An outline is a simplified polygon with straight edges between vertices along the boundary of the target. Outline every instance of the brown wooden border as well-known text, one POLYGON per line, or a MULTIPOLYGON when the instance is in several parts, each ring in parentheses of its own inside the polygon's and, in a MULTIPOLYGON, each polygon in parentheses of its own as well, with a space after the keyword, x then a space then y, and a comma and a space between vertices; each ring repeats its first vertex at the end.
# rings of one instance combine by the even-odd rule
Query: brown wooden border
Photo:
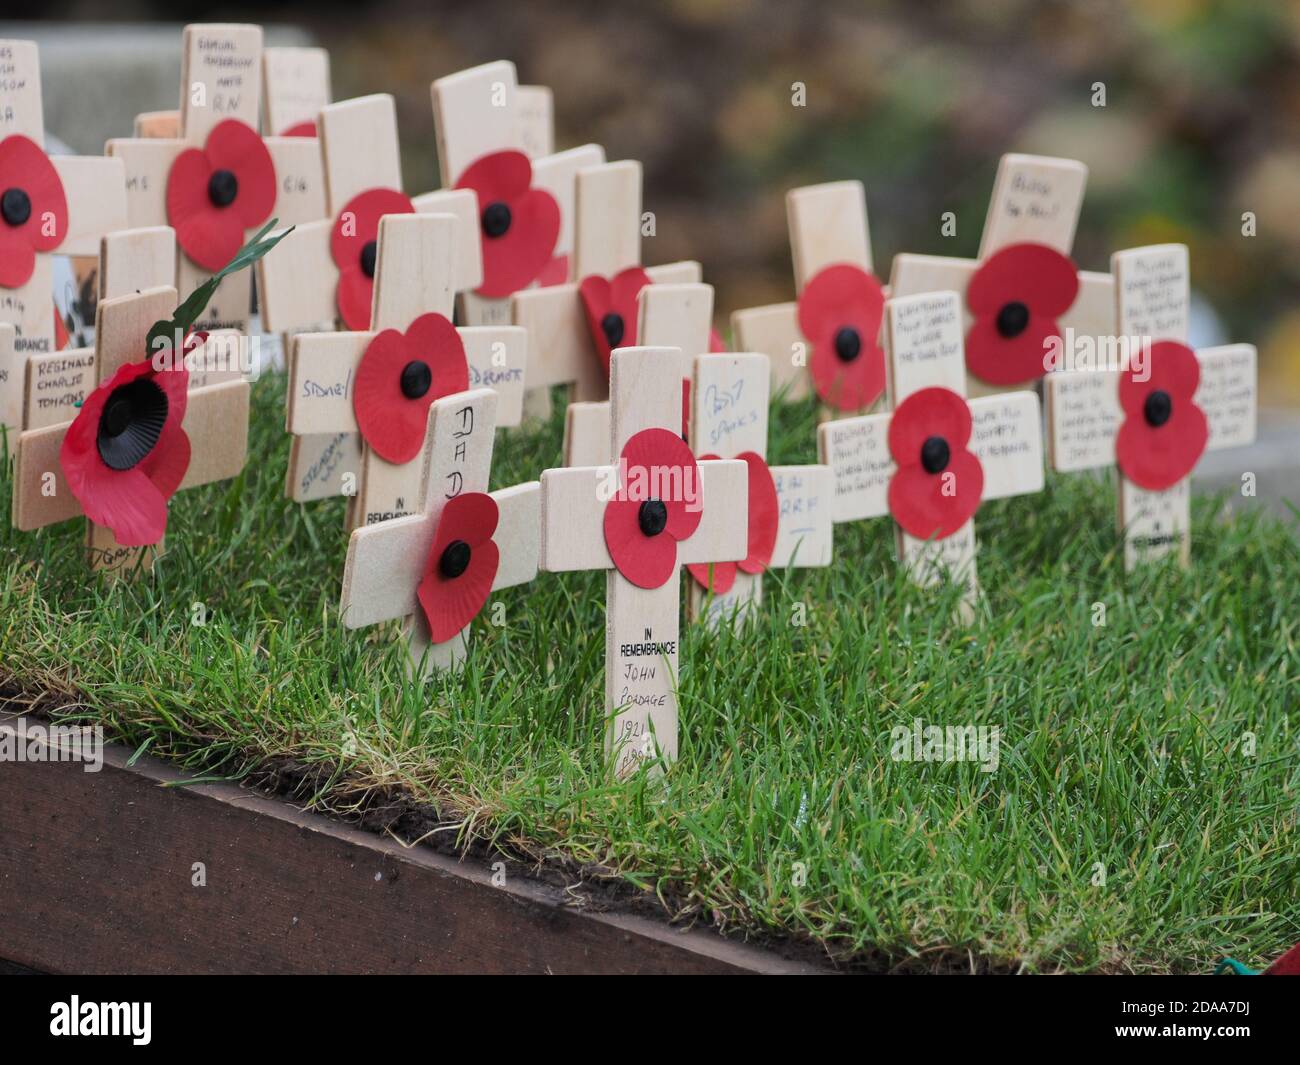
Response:
MULTIPOLYGON (((0 913, 0 957, 18 966, 48 972, 85 973, 795 973, 825 971, 700 929, 681 931, 645 917, 591 912, 568 905, 558 890, 512 873, 502 887, 492 886, 492 869, 384 838, 230 784, 184 783, 195 779, 147 755, 128 767, 129 751, 106 744, 102 770, 91 774, 75 761, 0 762, 0 913), (206 887, 192 886, 194 862, 205 865, 206 887)), ((44 750, 32 719, 0 720, 0 730, 44 750)))

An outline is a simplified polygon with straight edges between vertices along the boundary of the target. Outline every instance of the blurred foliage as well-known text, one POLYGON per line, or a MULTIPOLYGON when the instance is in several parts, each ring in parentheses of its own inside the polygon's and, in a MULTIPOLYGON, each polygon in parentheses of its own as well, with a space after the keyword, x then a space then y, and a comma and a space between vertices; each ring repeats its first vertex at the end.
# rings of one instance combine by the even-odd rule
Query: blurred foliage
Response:
MULTIPOLYGON (((1184 240, 1192 249, 1194 285, 1220 313, 1227 338, 1260 344, 1270 399, 1300 403, 1300 315, 1295 300, 1300 264, 1300 4, 1287 0, 973 0, 941 4, 794 0, 668 0, 660 3, 391 0, 345 5, 267 2, 200 7, 122 0, 110 18, 241 19, 302 25, 332 50, 335 98, 386 90, 398 98, 408 189, 423 191, 438 184, 428 84, 434 77, 490 59, 512 58, 523 80, 555 89, 558 146, 602 142, 611 158, 636 157, 646 164, 646 207, 657 215, 658 232, 645 249, 649 263, 696 257, 716 289, 720 313, 793 295, 782 192, 795 185, 857 176, 866 183, 877 270, 884 274, 896 251, 974 254, 998 156, 1020 149, 1082 158, 1093 170, 1075 252, 1082 268, 1105 269, 1112 250, 1155 240, 1184 240), (951 209, 959 218, 956 238, 940 236, 940 214, 951 209), (1244 211, 1256 213, 1258 236, 1241 235, 1244 211), (806 107, 791 106, 796 81, 807 86, 806 107), (1092 103, 1097 83, 1105 86, 1105 107, 1092 103)), ((100 4, 52 1, 13 14, 70 19, 104 19, 100 4)))

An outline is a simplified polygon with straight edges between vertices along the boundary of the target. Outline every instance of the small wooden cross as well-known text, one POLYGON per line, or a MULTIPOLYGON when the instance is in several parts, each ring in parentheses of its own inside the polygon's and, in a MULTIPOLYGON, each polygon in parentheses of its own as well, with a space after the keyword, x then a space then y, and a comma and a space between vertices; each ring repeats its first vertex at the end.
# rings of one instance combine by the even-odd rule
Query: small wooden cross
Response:
POLYGON ((966 400, 960 298, 952 291, 891 298, 885 306, 886 341, 890 362, 890 412, 824 423, 817 429, 820 460, 831 467, 834 483, 833 521, 840 523, 893 515, 896 524, 898 558, 921 585, 937 583, 947 575, 965 584, 968 609, 977 592, 974 512, 983 501, 1041 491, 1044 484, 1040 411, 1037 393, 1025 390, 966 400))
POLYGON ((418 513, 354 529, 350 538, 343 580, 340 613, 345 627, 358 628, 402 617, 410 662, 417 675, 455 666, 465 658, 469 621, 481 608, 488 592, 532 581, 538 569, 540 491, 535 481, 488 493, 498 395, 489 389, 477 389, 440 398, 430 406, 423 458, 423 483, 418 513), (479 513, 485 506, 493 518, 482 519, 479 513), (477 569, 488 559, 489 572, 477 569))
MULTIPOLYGON (((495 61, 445 76, 431 83, 431 96, 441 178, 445 189, 457 188, 474 174, 470 168, 499 153, 518 152, 528 158, 530 188, 549 194, 559 212, 559 226, 548 265, 526 284, 554 284, 571 279, 574 236, 574 177, 580 169, 604 162, 604 150, 593 143, 557 153, 553 152, 552 105, 549 89, 519 86, 513 62, 495 61)), ((475 192, 475 218, 486 264, 484 276, 459 298, 460 319, 470 325, 513 325, 510 296, 500 294, 493 264, 502 241, 516 239, 527 219, 513 218, 505 202, 479 203, 475 192)))
POLYGON ((1108 274, 1076 270, 1068 260, 1082 204, 1088 167, 1075 160, 1008 153, 1001 158, 976 260, 904 253, 895 257, 890 278, 890 294, 898 298, 927 292, 956 291, 962 298, 967 374, 974 396, 1030 387, 1047 372, 1047 359, 1056 343, 1087 345, 1110 335, 1113 324, 1113 284, 1108 274))
POLYGON ((677 673, 680 608, 679 566, 690 564, 741 560, 747 552, 747 465, 738 460, 695 461, 680 436, 682 378, 680 373, 664 373, 665 364, 680 366, 681 352, 650 348, 617 349, 611 357, 611 454, 619 455, 619 465, 553 469, 541 475, 541 569, 552 572, 597 569, 606 570, 606 751, 618 775, 625 775, 658 753, 671 762, 677 754, 677 673))
MULTIPOLYGON (((230 180, 233 170, 213 169, 204 192, 214 214, 180 198, 199 177, 176 170, 178 159, 193 159, 192 151, 202 151, 205 166, 217 166, 208 156, 211 133, 229 119, 247 131, 256 131, 259 122, 263 55, 261 26, 234 24, 192 24, 183 29, 181 107, 176 128, 169 130, 165 112, 155 113, 149 122, 136 121, 136 137, 109 139, 105 153, 125 164, 127 223, 131 228, 192 225, 207 234, 214 218, 226 219, 223 209, 243 211, 242 203, 262 216, 244 227, 234 248, 273 217, 288 226, 323 213, 324 184, 318 144, 307 137, 267 137, 261 139, 272 164, 272 202, 263 203, 263 177, 230 180), (140 135, 141 131, 176 134, 165 137, 140 135)), ((247 332, 251 300, 250 278, 241 272, 225 277, 195 327, 203 331, 231 329, 247 332)), ((191 292, 220 269, 214 261, 201 265, 185 249, 209 244, 205 237, 190 238, 179 233, 176 284, 180 291, 191 292)), ((232 231, 243 215, 230 215, 232 231)), ((218 255, 216 241, 206 254, 218 255)))
POLYGON ((266 47, 263 52, 262 129, 265 134, 281 136, 317 136, 317 120, 321 110, 331 102, 331 88, 329 55, 326 49, 315 47, 266 47))
MULTIPOLYGON (((34 41, 0 39, 0 157, 4 162, 4 187, 0 189, 0 233, 5 235, 4 251, 0 255, 0 321, 15 325, 15 358, 55 351, 53 255, 96 256, 102 236, 127 224, 125 172, 121 162, 103 157, 45 156, 45 136, 38 49, 34 41)), ((15 366, 6 381, 0 380, 0 411, 14 412, 21 400, 12 393, 21 386, 21 367, 15 366)))
POLYGON ((691 567, 689 614, 714 624, 728 616, 738 628, 762 600, 762 572, 767 568, 809 568, 830 566, 833 552, 832 509, 834 491, 831 469, 825 465, 766 466, 770 376, 769 356, 761 353, 714 353, 695 357, 689 436, 692 450, 698 455, 743 459, 749 470, 749 554, 741 563, 691 567))
POLYGON ((1188 250, 1185 245, 1158 245, 1117 252, 1111 257, 1116 299, 1115 344, 1097 350, 1085 366, 1073 363, 1048 375, 1045 390, 1050 461, 1055 470, 1067 472, 1118 465, 1118 526, 1123 537, 1126 570, 1174 552, 1184 566, 1190 559, 1190 473, 1201 453, 1251 444, 1256 437, 1257 355, 1254 345, 1234 344, 1198 350, 1188 348, 1190 293, 1188 250))
POLYGON ((453 214, 387 214, 379 223, 371 331, 301 334, 293 338, 289 368, 288 431, 297 435, 363 434, 362 453, 351 524, 368 524, 418 512, 425 408, 434 397, 471 388, 491 387, 500 397, 493 409, 493 424, 520 424, 527 334, 521 327, 465 327, 455 331, 451 325, 459 248, 464 228, 453 214), (357 411, 372 399, 363 378, 375 381, 376 368, 392 360, 384 352, 392 346, 405 354, 383 372, 392 374, 392 389, 381 397, 387 413, 381 420, 382 438, 368 434, 368 420, 357 411), (406 442, 386 439, 394 423, 409 413, 412 431, 418 419, 419 435, 406 442), (417 338, 438 336, 438 347, 428 351, 417 338))
MULTIPOLYGON (((246 458, 250 387, 243 379, 204 386, 188 393, 182 426, 188 441, 189 457, 178 486, 181 490, 237 476, 246 458)), ((13 523, 19 530, 30 531, 84 514, 66 479, 62 450, 73 421, 22 432, 17 443, 14 482, 13 523)), ((175 288, 160 287, 101 301, 97 307, 94 367, 97 388, 111 381, 121 368, 150 359, 147 337, 155 322, 171 317, 178 303, 175 288)), ((163 457, 155 454, 161 439, 154 416, 166 417, 168 405, 153 410, 131 391, 140 381, 118 387, 104 405, 96 446, 104 464, 134 474, 145 470, 143 463, 163 457), (143 454, 120 455, 109 445, 134 438, 142 440, 143 454)), ((90 566, 120 574, 133 572, 140 557, 159 549, 161 541, 140 547, 120 544, 109 528, 88 523, 87 547, 90 566)))
POLYGON ((731 319, 736 349, 769 355, 774 392, 789 402, 816 393, 823 403, 823 416, 841 417, 877 406, 884 394, 884 356, 879 347, 879 316, 884 293, 874 274, 865 191, 862 181, 850 180, 792 189, 786 195, 787 217, 794 270, 796 301, 734 311, 731 319), (833 297, 825 309, 839 308, 833 328, 819 328, 816 304, 829 302, 820 293, 828 287, 833 297), (817 282, 806 300, 805 293, 812 282, 817 282))
MULTIPOLYGON (((24 431, 59 425, 72 418, 98 382, 94 346, 33 355, 26 360, 24 381, 20 396, 19 426, 24 431)), ((175 276, 175 234, 168 226, 134 230, 120 230, 103 237, 98 263, 98 302, 170 285, 175 276)), ((202 348, 189 354, 187 361, 191 368, 187 385, 191 391, 219 382, 243 379, 239 335, 231 331, 219 331, 209 335, 202 348)))

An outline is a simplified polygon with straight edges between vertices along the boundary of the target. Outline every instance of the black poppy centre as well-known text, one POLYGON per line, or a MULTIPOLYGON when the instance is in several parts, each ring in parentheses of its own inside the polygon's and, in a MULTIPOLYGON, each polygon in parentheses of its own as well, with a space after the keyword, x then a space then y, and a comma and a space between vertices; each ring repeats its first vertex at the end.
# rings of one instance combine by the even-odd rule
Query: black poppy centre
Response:
POLYGON ((464 540, 454 540, 446 546, 439 559, 439 572, 444 578, 453 579, 460 577, 469 566, 472 552, 470 547, 464 540))
POLYGON ((501 237, 509 230, 512 220, 512 216, 510 208, 506 203, 498 201, 489 204, 483 211, 481 217, 482 230, 487 237, 495 239, 501 237))
POLYGON ((601 320, 601 328, 607 343, 611 349, 618 347, 622 343, 625 333, 625 323, 622 315, 612 311, 605 314, 601 320))
POLYGON ((432 384, 432 370, 426 361, 416 359, 409 362, 403 367, 400 376, 400 388, 402 393, 407 399, 414 400, 423 397, 429 390, 432 384))
POLYGON ((370 240, 363 245, 359 257, 361 270, 366 277, 374 279, 377 257, 377 240, 370 240))
POLYGON ((844 326, 837 331, 834 338, 834 351, 839 360, 849 364, 858 358, 862 350, 862 343, 859 331, 851 326, 844 326))
POLYGON ((668 517, 667 507, 663 501, 656 499, 651 499, 643 502, 640 506, 638 514, 639 525, 643 534, 648 537, 659 535, 666 528, 668 517))
POLYGON ((97 448, 101 458, 109 468, 120 471, 130 470, 150 454, 161 435, 167 419, 169 404, 166 394, 151 378, 139 378, 115 389, 106 402, 100 417, 97 435, 97 448))
POLYGON ((31 201, 27 192, 21 188, 13 187, 4 191, 0 199, 0 215, 8 225, 15 227, 25 224, 31 216, 31 201))
POLYGON ((1021 334, 1029 326, 1030 314, 1029 308, 1023 303, 1018 301, 1007 302, 999 311, 996 320, 996 327, 1000 335, 1007 339, 1011 339, 1021 334))
POLYGON ((211 174, 208 185, 208 194, 210 202, 217 207, 227 207, 235 201, 238 193, 238 181, 234 173, 228 170, 218 169, 211 174))
POLYGON ((1172 399, 1168 392, 1161 390, 1154 390, 1145 398, 1143 412, 1145 421, 1153 428, 1161 427, 1171 418, 1173 410, 1172 399))
POLYGON ((948 466, 951 456, 949 444, 945 439, 939 436, 929 436, 922 445, 920 456, 921 464, 927 473, 936 474, 944 470, 948 466))

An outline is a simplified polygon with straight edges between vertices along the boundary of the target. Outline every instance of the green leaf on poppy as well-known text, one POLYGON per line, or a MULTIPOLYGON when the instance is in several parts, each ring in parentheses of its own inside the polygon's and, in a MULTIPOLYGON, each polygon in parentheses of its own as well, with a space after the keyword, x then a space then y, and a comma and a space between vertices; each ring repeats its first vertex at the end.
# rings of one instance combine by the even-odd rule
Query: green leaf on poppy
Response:
POLYGON ((270 238, 266 235, 277 225, 278 219, 271 219, 259 232, 238 251, 224 267, 197 287, 176 309, 172 317, 155 322, 149 331, 147 339, 147 349, 151 354, 172 343, 176 336, 184 337, 208 305, 223 279, 250 266, 268 253, 296 227, 292 226, 270 238))

